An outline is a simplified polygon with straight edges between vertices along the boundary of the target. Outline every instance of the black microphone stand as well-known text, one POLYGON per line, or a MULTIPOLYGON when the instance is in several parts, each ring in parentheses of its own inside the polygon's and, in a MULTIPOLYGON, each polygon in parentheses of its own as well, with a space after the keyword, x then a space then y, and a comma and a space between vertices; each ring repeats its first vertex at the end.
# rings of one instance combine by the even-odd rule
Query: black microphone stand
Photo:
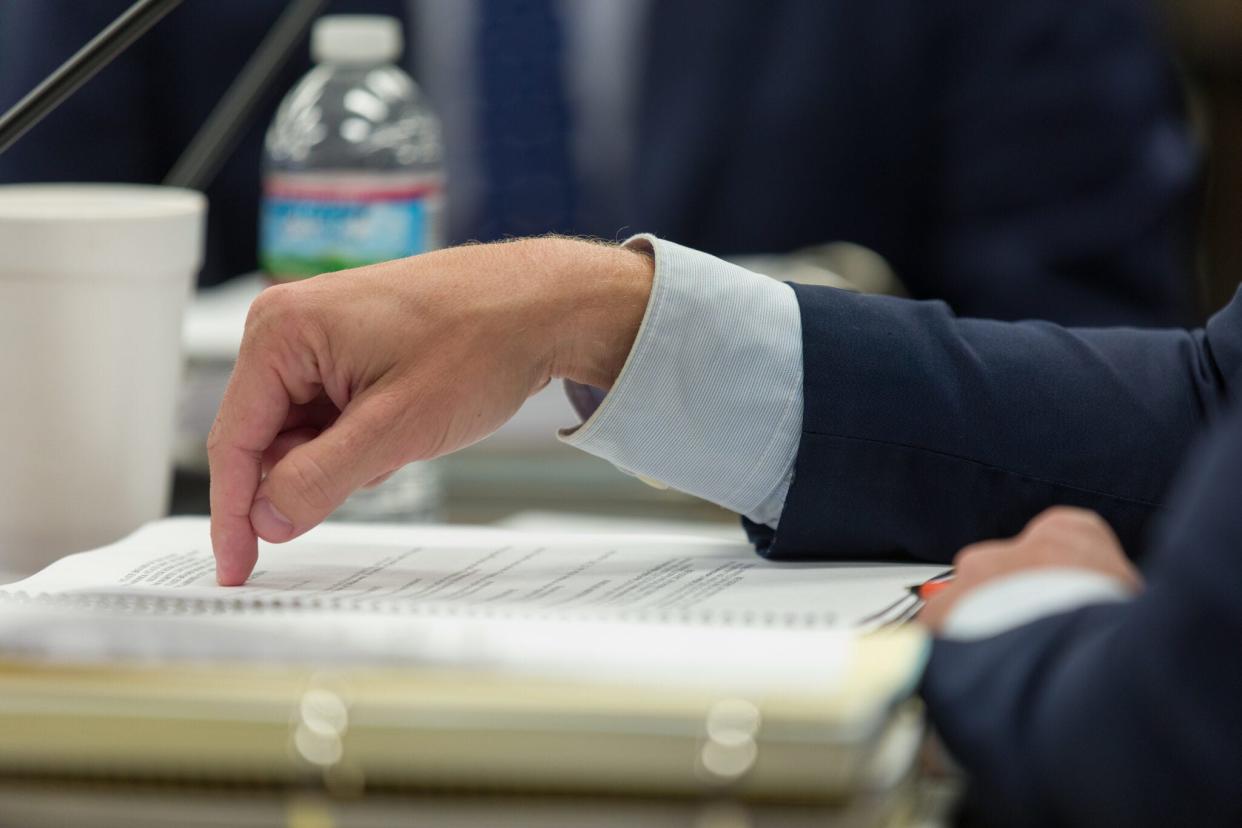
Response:
POLYGON ((0 118, 0 154, 6 149, 175 7, 183 0, 138 0, 131 7, 69 59, 0 118))
MULTIPOLYGON (((164 184, 195 189, 204 189, 235 144, 250 115, 271 89, 272 80, 287 62, 314 20, 327 4, 328 0, 292 0, 219 102, 164 180, 164 184)), ((5 150, 183 0, 139 0, 0 118, 0 153, 5 150)))

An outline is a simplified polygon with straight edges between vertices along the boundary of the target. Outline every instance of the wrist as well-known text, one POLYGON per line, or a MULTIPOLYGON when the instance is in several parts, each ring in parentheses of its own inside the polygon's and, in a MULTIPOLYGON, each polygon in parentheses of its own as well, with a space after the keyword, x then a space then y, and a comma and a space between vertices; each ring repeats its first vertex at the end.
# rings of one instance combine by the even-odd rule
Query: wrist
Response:
POLYGON ((553 331, 552 376, 608 390, 615 383, 635 341, 649 302, 654 275, 654 261, 649 252, 613 245, 565 239, 553 239, 562 248, 555 259, 560 262, 558 295, 561 300, 561 311, 553 331))

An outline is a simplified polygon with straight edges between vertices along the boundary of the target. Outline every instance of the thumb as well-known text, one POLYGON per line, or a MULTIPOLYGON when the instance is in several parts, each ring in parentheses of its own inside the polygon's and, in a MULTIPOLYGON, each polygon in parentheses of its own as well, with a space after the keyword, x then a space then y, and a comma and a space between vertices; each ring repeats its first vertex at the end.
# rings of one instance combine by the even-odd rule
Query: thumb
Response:
POLYGON ((403 463, 400 451, 389 436, 396 432, 392 409, 379 394, 364 394, 349 404, 334 423, 316 437, 293 448, 274 465, 257 491, 250 513, 251 524, 256 534, 265 540, 276 543, 287 541, 309 530, 321 522, 358 488, 390 472, 403 463))

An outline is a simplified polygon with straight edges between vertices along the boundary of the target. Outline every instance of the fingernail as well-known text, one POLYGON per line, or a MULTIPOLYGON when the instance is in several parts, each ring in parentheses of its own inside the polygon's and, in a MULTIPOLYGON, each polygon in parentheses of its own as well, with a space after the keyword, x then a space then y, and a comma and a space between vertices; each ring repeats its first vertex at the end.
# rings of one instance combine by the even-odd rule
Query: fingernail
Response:
POLYGON ((290 539, 294 533, 294 528, 291 521, 275 508, 267 498, 261 498, 254 503, 250 514, 251 524, 257 535, 265 540, 272 542, 280 542, 290 539))

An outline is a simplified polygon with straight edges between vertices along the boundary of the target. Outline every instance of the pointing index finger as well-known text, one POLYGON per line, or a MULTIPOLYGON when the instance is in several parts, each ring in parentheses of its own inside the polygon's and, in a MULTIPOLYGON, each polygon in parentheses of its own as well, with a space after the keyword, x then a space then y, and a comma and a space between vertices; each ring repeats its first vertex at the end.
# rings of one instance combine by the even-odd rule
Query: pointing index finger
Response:
POLYGON ((229 586, 242 584, 253 570, 257 557, 257 537, 251 524, 250 513, 255 493, 261 481, 263 453, 278 435, 290 407, 290 398, 279 372, 252 348, 243 347, 209 437, 207 447, 210 475, 211 536, 219 584, 229 586))

